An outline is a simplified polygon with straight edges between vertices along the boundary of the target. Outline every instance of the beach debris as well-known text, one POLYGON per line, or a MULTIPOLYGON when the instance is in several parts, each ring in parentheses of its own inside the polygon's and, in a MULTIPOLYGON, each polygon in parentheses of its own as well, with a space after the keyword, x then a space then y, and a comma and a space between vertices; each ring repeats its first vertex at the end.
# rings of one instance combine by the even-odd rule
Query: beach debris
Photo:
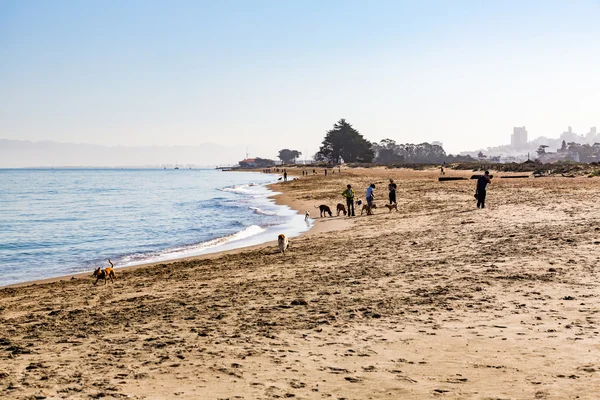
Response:
POLYGON ((302 299, 294 299, 290 304, 293 306, 307 305, 308 304, 306 300, 302 299))
POLYGON ((350 372, 346 369, 337 367, 333 367, 329 366, 330 367, 326 367, 331 371, 331 373, 337 374, 346 373, 350 372))
POLYGON ((357 377, 354 377, 348 376, 344 378, 345 380, 350 382, 352 383, 356 383, 362 381, 362 379, 357 377))
POLYGON ((438 181, 440 182, 449 181, 466 180, 467 180, 467 178, 461 177, 438 177, 438 181))

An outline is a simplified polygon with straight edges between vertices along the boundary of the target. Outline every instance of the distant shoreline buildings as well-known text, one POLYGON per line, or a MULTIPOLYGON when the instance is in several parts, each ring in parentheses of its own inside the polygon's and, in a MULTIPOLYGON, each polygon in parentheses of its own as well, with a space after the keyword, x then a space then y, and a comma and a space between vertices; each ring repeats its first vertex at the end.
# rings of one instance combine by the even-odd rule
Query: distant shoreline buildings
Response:
POLYGON ((513 133, 511 136, 511 145, 516 147, 518 146, 522 146, 527 145, 528 142, 527 137, 527 131, 525 126, 521 127, 514 127, 513 129, 513 133))
POLYGON ((503 162, 522 162, 528 159, 539 159, 543 162, 552 162, 562 160, 571 160, 575 161, 597 159, 592 154, 600 153, 600 136, 596 127, 592 126, 586 134, 578 134, 574 132, 571 126, 561 134, 559 138, 550 138, 541 136, 529 141, 527 129, 524 125, 520 127, 513 127, 513 131, 510 137, 510 144, 494 147, 461 153, 461 155, 470 155, 476 157, 480 152, 485 155, 487 159, 503 162), (548 152, 544 151, 547 147, 548 152))

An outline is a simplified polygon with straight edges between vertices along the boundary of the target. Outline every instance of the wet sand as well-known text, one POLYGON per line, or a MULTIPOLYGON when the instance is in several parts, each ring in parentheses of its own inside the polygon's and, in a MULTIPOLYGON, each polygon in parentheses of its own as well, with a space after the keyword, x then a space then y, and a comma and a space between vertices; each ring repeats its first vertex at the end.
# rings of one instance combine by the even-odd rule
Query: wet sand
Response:
MULTIPOLYGON (((278 184, 279 201, 318 217, 313 205, 326 204, 334 209, 347 182, 360 189, 360 197, 369 183, 376 182, 377 204, 383 205, 389 176, 398 184, 398 213, 379 207, 372 216, 323 218, 315 230, 293 240, 289 254, 279 255, 273 242, 261 246, 175 262, 120 270, 116 284, 92 286, 93 280, 88 277, 0 289, 0 398, 108 398, 269 399, 273 398, 338 399, 470 398, 475 399, 596 399, 600 390, 600 341, 598 261, 600 257, 600 180, 585 178, 498 179, 498 172, 488 192, 488 209, 477 211, 473 197, 474 181, 437 182, 439 171, 379 170, 350 170, 278 184)), ((471 172, 447 171, 447 175, 471 176, 471 172)))

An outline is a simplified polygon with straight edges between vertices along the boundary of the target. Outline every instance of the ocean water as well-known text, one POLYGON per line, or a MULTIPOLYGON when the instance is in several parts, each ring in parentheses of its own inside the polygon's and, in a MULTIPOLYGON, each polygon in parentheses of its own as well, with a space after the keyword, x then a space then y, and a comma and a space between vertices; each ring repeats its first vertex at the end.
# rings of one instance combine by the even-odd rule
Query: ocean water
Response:
POLYGON ((275 239, 280 232, 291 238, 310 228, 310 223, 288 207, 274 204, 268 197, 273 194, 265 185, 277 181, 277 176, 258 173, 240 172, 224 172, 216 170, 162 169, 6 169, 0 171, 0 286, 33 280, 89 271, 99 266, 108 266, 107 257, 118 267, 168 260, 262 243, 275 239))

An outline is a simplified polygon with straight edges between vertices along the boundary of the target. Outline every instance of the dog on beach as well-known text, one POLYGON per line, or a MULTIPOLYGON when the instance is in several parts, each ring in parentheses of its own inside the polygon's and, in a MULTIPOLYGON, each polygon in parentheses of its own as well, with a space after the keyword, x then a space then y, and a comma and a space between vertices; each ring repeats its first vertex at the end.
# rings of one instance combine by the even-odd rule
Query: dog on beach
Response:
POLYGON ((366 211, 367 211, 367 215, 371 215, 372 213, 372 209, 376 209, 377 208, 376 204, 373 204, 370 208, 367 203, 363 204, 361 211, 361 215, 363 215, 363 212, 366 211))
POLYGON ((113 284, 115 278, 116 280, 116 276, 114 270, 114 266, 112 262, 111 262, 109 258, 108 261, 111 266, 106 268, 100 268, 95 269, 93 274, 92 277, 96 277, 96 281, 94 283, 95 286, 100 279, 104 279, 106 285, 109 278, 113 284))
POLYGON ((287 237, 283 234, 279 234, 281 235, 278 235, 278 248, 280 252, 281 253, 285 253, 285 252, 289 247, 289 241, 287 237))
POLYGON ((388 208, 389 212, 393 211, 391 210, 396 210, 394 211, 398 212, 397 205, 397 203, 393 203, 395 204, 385 204, 385 207, 388 208))
POLYGON ((332 217, 332 213, 330 207, 326 205, 320 205, 318 206, 313 206, 317 209, 319 209, 320 213, 320 217, 324 217, 326 215, 324 214, 329 214, 330 217, 332 217))
POLYGON ((344 205, 340 203, 338 203, 336 207, 337 215, 338 217, 340 214, 341 211, 345 217, 348 214, 344 205))
POLYGON ((303 220, 307 221, 310 217, 310 215, 309 211, 306 211, 305 215, 305 219, 303 220))

